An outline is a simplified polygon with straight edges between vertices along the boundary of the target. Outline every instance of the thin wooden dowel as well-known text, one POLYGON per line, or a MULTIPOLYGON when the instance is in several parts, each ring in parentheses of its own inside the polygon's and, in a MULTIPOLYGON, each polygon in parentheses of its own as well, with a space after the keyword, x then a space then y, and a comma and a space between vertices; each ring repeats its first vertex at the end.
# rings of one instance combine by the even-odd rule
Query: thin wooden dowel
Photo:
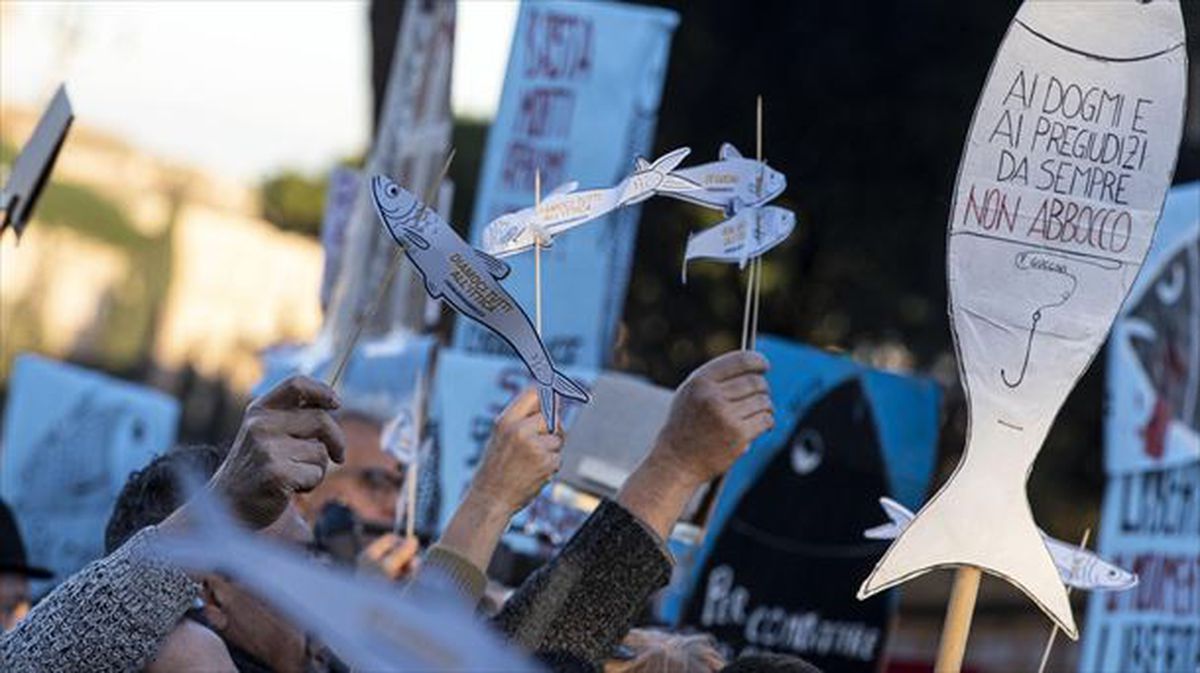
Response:
POLYGON ((752 259, 745 277, 747 278, 746 288, 740 347, 741 350, 747 350, 749 343, 749 333, 750 315, 752 307, 753 275, 753 261, 752 259))
MULTIPOLYGON (((538 336, 542 335, 542 296, 541 283, 542 279, 541 268, 541 255, 542 243, 540 234, 535 231, 534 235, 535 239, 535 325, 538 336)), ((541 191, 540 168, 535 173, 535 205, 534 216, 536 221, 537 212, 540 207, 540 197, 541 191)))
MULTIPOLYGON (((397 247, 386 271, 382 282, 378 285, 376 295, 366 309, 357 318, 350 339, 339 354, 335 366, 327 383, 332 388, 337 388, 366 325, 376 314, 404 258, 403 248, 397 247)), ((448 154, 439 176, 429 187, 423 206, 427 209, 438 193, 455 155, 456 151, 453 147, 448 154)))
POLYGON ((934 669, 935 673, 960 673, 964 656, 981 578, 981 570, 973 566, 962 566, 956 572, 934 669))
MULTIPOLYGON (((1055 642, 1059 629, 1056 622, 1052 627, 1049 637, 1042 654, 1038 669, 1038 673, 1044 673, 1050 653, 1055 642)), ((1080 551, 1086 550, 1089 539, 1090 539, 1091 529, 1087 528, 1083 535, 1079 547, 1080 551)), ((1079 556, 1075 561, 1075 565, 1072 569, 1073 574, 1078 572, 1079 556)), ((1065 591, 1069 597, 1072 587, 1068 586, 1065 591)))
POLYGON ((751 321, 750 350, 757 350, 757 338, 762 280, 762 257, 757 257, 753 260, 752 271, 752 277, 754 284, 752 317, 751 321))
POLYGON ((413 457, 407 469, 406 480, 407 497, 405 523, 405 533, 406 537, 410 538, 414 537, 415 531, 415 517, 417 496, 418 478, 418 473, 420 462, 420 452, 418 443, 418 447, 414 452, 413 457))

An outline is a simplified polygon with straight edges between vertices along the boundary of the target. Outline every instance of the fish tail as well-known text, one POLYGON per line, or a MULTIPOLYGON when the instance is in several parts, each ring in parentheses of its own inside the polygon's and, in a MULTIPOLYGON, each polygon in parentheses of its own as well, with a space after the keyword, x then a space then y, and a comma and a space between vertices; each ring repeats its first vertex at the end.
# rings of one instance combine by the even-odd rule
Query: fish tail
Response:
POLYGON ((1012 475, 1015 479, 1005 479, 999 474, 975 475, 975 479, 967 478, 969 460, 964 460, 950 479, 922 509, 892 544, 857 592, 861 600, 931 570, 960 566, 973 566, 1007 580, 1027 595, 1072 639, 1078 639, 1078 632, 1062 580, 1030 512, 1021 475, 1012 475))
POLYGON ((556 396, 564 397, 585 403, 590 401, 590 395, 586 389, 560 372, 555 370, 553 374, 553 380, 551 385, 539 385, 538 389, 539 401, 542 415, 546 420, 549 431, 554 433, 557 429, 557 414, 558 406, 556 396))

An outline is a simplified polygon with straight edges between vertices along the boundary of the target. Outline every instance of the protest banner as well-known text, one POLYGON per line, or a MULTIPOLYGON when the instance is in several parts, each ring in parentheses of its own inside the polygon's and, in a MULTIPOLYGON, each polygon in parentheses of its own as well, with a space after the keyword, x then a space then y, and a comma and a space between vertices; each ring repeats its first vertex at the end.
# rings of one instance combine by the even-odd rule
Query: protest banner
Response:
POLYGON ((89 562, 104 555, 104 531, 114 503, 129 474, 173 445, 180 411, 178 402, 165 394, 78 367, 23 354, 15 360, 6 409, 0 470, 0 495, 15 512, 30 560, 55 572, 55 579, 35 583, 35 593, 42 593, 89 562))
MULTIPOLYGON (((408 2, 405 6, 378 126, 362 175, 387 174, 418 194, 425 194, 440 178, 439 173, 449 149, 451 135, 450 88, 456 14, 455 2, 408 2)), ((394 258, 395 246, 379 226, 366 180, 362 180, 346 228, 341 272, 335 282, 319 341, 327 343, 340 354, 363 316, 371 313, 363 332, 369 337, 400 329, 419 331, 424 327, 426 298, 418 276, 413 268, 398 268, 387 287, 379 289, 394 258)))
POLYGON ((863 530, 881 522, 878 497, 888 494, 901 502, 916 503, 923 496, 934 465, 939 425, 939 392, 935 382, 871 370, 845 358, 773 337, 763 337, 759 349, 772 364, 767 377, 776 411, 776 427, 758 439, 727 475, 701 547, 682 559, 680 579, 673 583, 661 607, 662 617, 671 623, 689 626, 714 634, 728 655, 766 651, 802 656, 825 670, 876 671, 886 642, 887 624, 895 605, 885 596, 863 603, 854 600, 854 588, 885 545, 862 537, 863 530))
POLYGON ((1149 257, 1114 325, 1108 353, 1105 461, 1109 481, 1104 498, 1099 536, 1099 551, 1140 575, 1139 586, 1122 594, 1094 595, 1089 599, 1079 671, 1089 673, 1136 671, 1191 672, 1200 667, 1200 457, 1197 453, 1200 340, 1200 182, 1172 189, 1149 257))
MULTIPOLYGON (((578 3, 557 1, 521 4, 499 107, 489 134, 472 222, 471 242, 482 248, 485 226, 498 216, 532 205, 536 172, 550 191, 571 179, 586 185, 614 184, 631 170, 635 157, 649 154, 676 14, 666 10, 614 3, 578 3)), ((551 279, 543 298, 546 318, 544 340, 556 363, 599 369, 606 362, 625 297, 640 207, 623 208, 561 239, 541 253, 544 277, 551 279)), ((509 346, 481 326, 459 320, 455 330, 454 347, 466 351, 509 355, 509 346)), ((521 306, 534 306, 534 260, 532 255, 511 260, 513 270, 507 285, 521 306)))
POLYGON ((3 211, 0 221, 0 235, 11 225, 19 239, 32 215, 34 207, 47 182, 74 118, 72 106, 64 85, 60 86, 39 121, 31 136, 11 166, 11 171, 0 191, 0 207, 3 211))
POLYGON ((1183 26, 1178 2, 1108 3, 1027 0, 1019 9, 996 56, 966 140, 949 219, 947 261, 952 327, 969 413, 968 435, 962 459, 952 475, 887 551, 859 590, 861 599, 937 568, 959 567, 959 589, 953 595, 954 619, 947 619, 937 671, 956 671, 960 666, 980 570, 1016 585, 1072 639, 1079 637, 1066 591, 1033 519, 1025 490, 1028 474, 1062 402, 1098 351, 1146 256, 1174 169, 1183 125, 1186 76, 1183 26))
POLYGON ((320 237, 324 258, 324 262, 320 289, 320 302, 323 310, 329 306, 333 293, 334 285, 341 272, 347 225, 353 213, 354 203, 361 188, 361 174, 356 170, 345 167, 338 167, 331 172, 326 193, 320 232, 320 237))

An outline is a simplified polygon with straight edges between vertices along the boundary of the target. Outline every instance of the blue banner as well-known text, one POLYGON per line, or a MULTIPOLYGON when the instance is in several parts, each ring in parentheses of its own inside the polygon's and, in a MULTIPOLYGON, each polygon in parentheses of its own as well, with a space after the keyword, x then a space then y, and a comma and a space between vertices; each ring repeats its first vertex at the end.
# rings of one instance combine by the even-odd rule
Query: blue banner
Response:
MULTIPOLYGON (((634 169, 634 159, 650 151, 672 35, 678 16, 672 11, 616 3, 524 2, 518 16, 500 106, 489 133, 472 223, 472 242, 478 247, 484 227, 498 215, 534 205, 535 172, 539 172, 545 193, 572 179, 585 188, 612 186, 634 169)), ((566 233, 541 253, 545 342, 557 364, 601 368, 606 362, 624 303, 640 208, 630 207, 566 233)), ((534 303, 534 263, 531 251, 507 259, 513 269, 504 286, 532 316, 534 303)), ((471 321, 457 321, 454 347, 473 352, 509 354, 508 345, 471 321)))
POLYGON ((886 548, 886 543, 863 539, 863 530, 887 521, 877 499, 886 495, 915 509, 924 497, 934 467, 939 429, 940 389, 930 380, 896 375, 864 367, 848 359, 776 338, 763 337, 759 349, 772 363, 767 376, 776 410, 776 428, 757 440, 726 476, 701 546, 681 558, 681 571, 661 606, 664 619, 715 634, 726 655, 770 650, 804 657, 826 670, 874 671, 884 647, 888 620, 894 607, 885 596, 858 602, 856 588, 886 548))

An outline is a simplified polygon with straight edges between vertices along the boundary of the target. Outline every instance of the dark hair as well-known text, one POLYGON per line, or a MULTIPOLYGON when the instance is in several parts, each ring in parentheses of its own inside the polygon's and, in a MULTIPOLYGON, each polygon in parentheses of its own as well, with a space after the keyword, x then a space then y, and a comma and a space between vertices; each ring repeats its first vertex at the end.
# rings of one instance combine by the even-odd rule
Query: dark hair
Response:
POLYGON ((116 500, 105 530, 105 554, 111 553, 142 528, 161 522, 184 502, 182 480, 186 474, 206 481, 214 474, 224 458, 224 454, 215 447, 203 445, 176 447, 155 458, 142 469, 131 473, 116 500))
POLYGON ((823 673, 820 669, 807 661, 798 657, 780 654, 756 654, 739 657, 722 669, 719 673, 823 673))

